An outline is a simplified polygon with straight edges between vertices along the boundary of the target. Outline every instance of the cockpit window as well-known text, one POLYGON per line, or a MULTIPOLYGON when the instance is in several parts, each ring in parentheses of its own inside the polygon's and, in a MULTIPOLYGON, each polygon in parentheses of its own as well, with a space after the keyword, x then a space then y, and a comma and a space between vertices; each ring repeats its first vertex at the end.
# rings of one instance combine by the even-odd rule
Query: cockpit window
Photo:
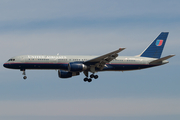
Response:
POLYGON ((15 61, 15 59, 10 59, 7 61, 15 61))

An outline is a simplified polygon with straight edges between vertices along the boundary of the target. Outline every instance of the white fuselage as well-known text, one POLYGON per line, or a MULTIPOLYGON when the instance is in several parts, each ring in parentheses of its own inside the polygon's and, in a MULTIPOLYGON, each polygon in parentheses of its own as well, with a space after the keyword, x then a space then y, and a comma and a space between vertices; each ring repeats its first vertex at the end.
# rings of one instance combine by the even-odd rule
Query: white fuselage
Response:
MULTIPOLYGON (((64 56, 58 55, 53 56, 51 55, 24 55, 22 56, 17 56, 10 59, 4 65, 5 67, 15 69, 57 69, 68 70, 67 65, 72 62, 79 62, 83 63, 93 58, 95 58, 98 56, 80 56, 62 55, 64 56)), ((163 61, 163 63, 159 64, 148 64, 152 61, 157 59, 153 58, 140 57, 132 56, 120 56, 108 63, 106 63, 106 65, 103 70, 111 70, 119 71, 130 70, 141 69, 145 68, 150 67, 161 65, 169 62, 167 61, 163 61), (110 65, 111 67, 112 65, 114 69, 111 69, 110 65), (108 68, 109 66, 109 69, 108 68)), ((97 71, 99 71, 98 69, 97 71)))

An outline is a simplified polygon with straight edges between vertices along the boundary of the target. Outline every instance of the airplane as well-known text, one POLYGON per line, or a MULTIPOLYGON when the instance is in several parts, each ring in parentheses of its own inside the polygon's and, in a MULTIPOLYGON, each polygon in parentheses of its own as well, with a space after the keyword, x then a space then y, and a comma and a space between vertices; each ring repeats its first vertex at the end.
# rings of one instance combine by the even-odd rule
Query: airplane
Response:
POLYGON ((23 72, 23 79, 27 79, 26 75, 25 70, 34 69, 44 69, 51 70, 53 69, 58 70, 58 74, 59 78, 71 78, 71 77, 80 75, 81 72, 83 72, 85 76, 84 81, 91 82, 92 78, 97 79, 98 75, 94 73, 105 71, 122 71, 139 70, 152 67, 163 65, 167 63, 170 63, 166 60, 176 55, 170 55, 161 58, 161 55, 168 36, 169 32, 161 32, 158 37, 154 40, 152 42, 141 54, 134 56, 118 56, 118 53, 124 50, 126 48, 119 48, 119 49, 109 53, 99 56, 82 56, 58 55, 52 56, 54 55, 28 55, 16 56, 11 58, 5 63, 2 65, 6 68, 13 69, 18 69, 23 72), (90 77, 89 73, 91 73, 90 77))

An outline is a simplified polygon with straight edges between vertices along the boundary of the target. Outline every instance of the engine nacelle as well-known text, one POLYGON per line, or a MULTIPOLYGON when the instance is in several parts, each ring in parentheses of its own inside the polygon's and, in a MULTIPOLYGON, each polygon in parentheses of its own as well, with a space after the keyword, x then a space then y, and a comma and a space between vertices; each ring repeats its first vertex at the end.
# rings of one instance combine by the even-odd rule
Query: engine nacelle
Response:
POLYGON ((69 72, 61 70, 58 70, 58 74, 59 78, 69 78, 73 76, 76 76, 80 74, 79 72, 69 72))
POLYGON ((81 63, 69 63, 68 66, 68 71, 71 72, 80 72, 86 70, 87 70, 87 66, 81 63))

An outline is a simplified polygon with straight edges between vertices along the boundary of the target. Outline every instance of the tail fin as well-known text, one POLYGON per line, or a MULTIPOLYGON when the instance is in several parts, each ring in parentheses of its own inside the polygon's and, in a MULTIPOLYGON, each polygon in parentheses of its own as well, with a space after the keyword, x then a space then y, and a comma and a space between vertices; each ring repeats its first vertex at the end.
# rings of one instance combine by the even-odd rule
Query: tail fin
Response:
POLYGON ((143 57, 158 58, 158 60, 161 56, 164 46, 166 42, 166 40, 168 36, 169 32, 161 32, 161 33, 147 48, 139 55, 142 57, 143 57))

